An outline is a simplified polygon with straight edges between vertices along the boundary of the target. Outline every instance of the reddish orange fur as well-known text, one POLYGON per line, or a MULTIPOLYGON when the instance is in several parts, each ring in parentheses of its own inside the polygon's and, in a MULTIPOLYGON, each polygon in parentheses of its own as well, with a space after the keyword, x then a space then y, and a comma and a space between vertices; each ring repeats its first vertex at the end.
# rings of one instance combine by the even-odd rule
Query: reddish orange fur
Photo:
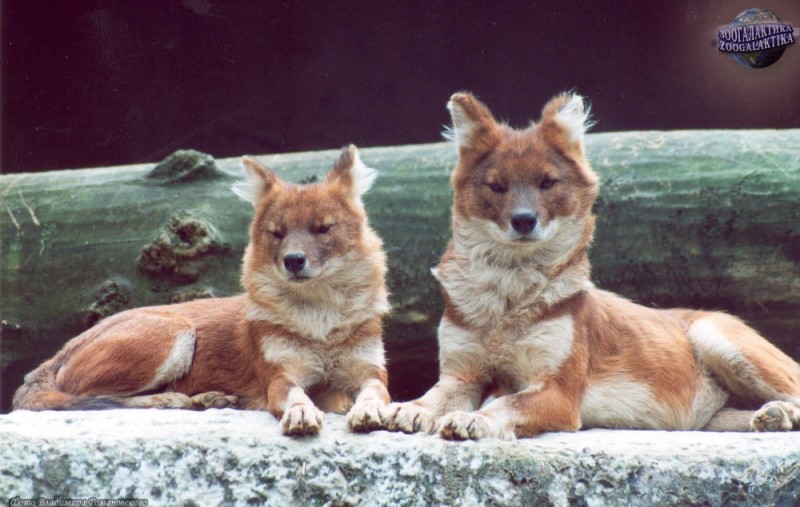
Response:
POLYGON ((725 314, 684 310, 653 310, 591 286, 587 251, 596 224, 591 209, 599 190, 598 180, 584 155, 583 136, 588 123, 581 98, 567 94, 557 96, 544 107, 540 121, 521 131, 496 122, 487 108, 469 93, 457 93, 449 101, 460 160, 453 174, 453 237, 435 273, 443 286, 445 308, 440 331, 440 381, 419 400, 391 405, 384 426, 395 431, 437 430, 445 439, 530 437, 546 431, 575 430, 585 426, 672 429, 744 430, 743 420, 757 430, 800 428, 800 366, 738 320, 725 314), (765 406, 747 418, 731 417, 726 405, 730 393, 765 406), (482 393, 497 397, 478 410, 482 393))
MULTIPOLYGON (((225 298, 203 299, 185 303, 129 310, 108 318, 67 343, 57 355, 29 374, 14 398, 14 409, 41 410, 119 406, 200 408, 235 404, 248 409, 268 410, 280 419, 289 408, 298 406, 313 413, 312 399, 318 399, 327 410, 344 411, 355 402, 382 405, 389 402, 382 344, 382 316, 388 309, 384 279, 385 261, 381 241, 368 226, 360 195, 371 184, 372 172, 361 164, 354 146, 345 149, 324 183, 302 186, 286 184, 252 158, 242 160, 250 175, 249 186, 239 192, 251 199, 255 207, 242 279, 246 294, 225 298), (284 256, 290 248, 307 256, 308 274, 297 280, 284 265, 284 256), (318 313, 321 322, 305 322, 318 313)), ((377 423, 354 408, 350 418, 351 428, 361 431, 377 423)), ((314 434, 319 428, 284 420, 284 431, 291 434, 314 434)))

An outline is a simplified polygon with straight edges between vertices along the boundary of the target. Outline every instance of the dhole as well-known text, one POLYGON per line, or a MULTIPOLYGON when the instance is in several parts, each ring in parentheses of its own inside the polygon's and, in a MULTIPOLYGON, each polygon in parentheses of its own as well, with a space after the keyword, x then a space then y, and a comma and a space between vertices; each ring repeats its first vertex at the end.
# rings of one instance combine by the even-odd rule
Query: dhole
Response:
POLYGON ((596 224, 591 209, 599 190, 598 179, 585 157, 583 141, 589 118, 580 96, 566 94, 555 97, 544 107, 540 121, 521 131, 496 122, 488 108, 468 93, 456 93, 449 103, 459 160, 451 180, 454 191, 452 238, 434 274, 443 286, 445 308, 439 329, 440 381, 416 401, 389 405, 384 423, 390 430, 437 432, 446 439, 461 439, 530 437, 546 431, 575 431, 582 427, 729 430, 787 430, 800 427, 800 366, 736 318, 722 313, 678 309, 656 310, 639 306, 613 294, 593 288, 587 251, 596 224), (728 405, 733 397, 750 402, 755 410, 735 410, 728 405), (488 393, 499 396, 480 407, 488 393))
POLYGON ((317 434, 323 424, 323 411, 344 411, 351 405, 347 423, 354 431, 368 431, 378 425, 382 411, 389 400, 382 337, 382 317, 388 310, 385 282, 385 257, 379 237, 370 229, 361 199, 377 174, 363 164, 354 145, 343 151, 323 183, 302 186, 285 183, 254 159, 243 157, 246 180, 234 186, 235 193, 252 203, 255 209, 244 259, 242 281, 246 294, 227 298, 205 299, 174 305, 134 309, 111 316, 67 343, 55 356, 26 376, 13 401, 14 408, 34 410, 127 407, 193 408, 237 406, 247 409, 267 410, 280 420, 283 433, 291 435, 317 434))

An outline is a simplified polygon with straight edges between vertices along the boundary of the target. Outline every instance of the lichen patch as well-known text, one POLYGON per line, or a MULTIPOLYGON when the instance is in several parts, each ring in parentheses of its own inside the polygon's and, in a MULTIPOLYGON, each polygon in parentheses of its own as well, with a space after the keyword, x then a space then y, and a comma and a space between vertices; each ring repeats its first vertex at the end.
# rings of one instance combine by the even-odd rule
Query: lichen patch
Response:
POLYGON ((210 221, 186 211, 181 211, 174 214, 160 231, 158 231, 155 239, 143 247, 137 263, 140 272, 152 278, 166 278, 181 286, 196 281, 205 268, 205 260, 209 255, 226 253, 231 249, 210 221))

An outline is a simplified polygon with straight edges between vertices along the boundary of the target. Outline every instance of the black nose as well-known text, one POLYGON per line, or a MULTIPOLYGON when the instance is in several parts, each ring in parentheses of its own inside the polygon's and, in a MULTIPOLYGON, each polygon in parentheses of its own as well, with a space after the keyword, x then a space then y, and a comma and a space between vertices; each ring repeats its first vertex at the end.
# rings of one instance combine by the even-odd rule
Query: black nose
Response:
POLYGON ((537 221, 536 215, 530 212, 521 212, 512 215, 511 220, 512 227, 518 232, 522 234, 526 234, 531 232, 536 227, 537 221))
POLYGON ((285 268, 289 271, 296 274, 304 268, 306 263, 306 256, 301 253, 291 253, 285 255, 283 260, 285 268))

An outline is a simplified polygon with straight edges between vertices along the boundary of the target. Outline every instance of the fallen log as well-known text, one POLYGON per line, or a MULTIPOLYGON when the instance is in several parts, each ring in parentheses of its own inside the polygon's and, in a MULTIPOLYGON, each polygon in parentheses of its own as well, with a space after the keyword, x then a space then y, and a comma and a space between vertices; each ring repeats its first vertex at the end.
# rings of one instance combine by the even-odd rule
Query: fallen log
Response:
MULTIPOLYGON (((0 179, 2 260, 0 264, 2 344, 2 410, 6 410, 24 374, 55 352, 64 342, 104 317, 125 308, 240 292, 239 271, 252 207, 234 197, 229 188, 239 175, 238 159, 215 160, 206 154, 180 151, 160 164, 4 175, 0 179)), ((800 193, 800 130, 700 131, 606 133, 587 136, 587 152, 603 186, 596 208, 598 227, 591 253, 595 284, 651 306, 682 306, 724 310, 741 316, 796 359, 800 359, 800 193)), ((372 225, 384 239, 389 259, 389 283, 393 308, 385 332, 393 397, 406 400, 419 394, 435 381, 437 360, 435 332, 441 310, 440 292, 429 270, 438 260, 449 237, 451 191, 448 180, 456 159, 452 145, 440 144, 363 149, 361 158, 381 174, 365 201, 372 225)), ((338 150, 257 157, 286 179, 298 182, 313 181, 324 175, 336 158, 338 150)))

